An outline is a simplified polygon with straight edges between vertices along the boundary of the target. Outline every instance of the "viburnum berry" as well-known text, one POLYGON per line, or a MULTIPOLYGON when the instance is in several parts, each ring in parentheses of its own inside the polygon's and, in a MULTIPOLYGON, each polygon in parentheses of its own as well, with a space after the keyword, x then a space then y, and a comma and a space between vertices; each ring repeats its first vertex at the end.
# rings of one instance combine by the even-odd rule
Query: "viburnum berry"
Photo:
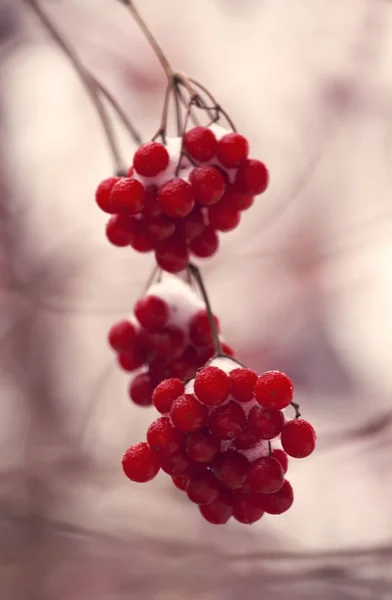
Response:
POLYGON ((115 214, 119 211, 119 207, 111 196, 111 192, 114 186, 121 178, 119 177, 109 177, 100 183, 96 190, 95 196, 96 202, 100 209, 105 212, 109 214, 115 214))
POLYGON ((157 196, 158 188, 154 185, 148 185, 145 191, 144 203, 144 207, 142 212, 144 216, 149 217, 156 217, 161 215, 162 213, 161 209, 158 203, 157 196))
POLYGON ((266 440, 270 440, 278 436, 283 429, 285 421, 284 415, 281 411, 264 409, 258 406, 253 406, 248 415, 248 422, 249 430, 260 439, 266 440))
POLYGON ((199 505, 207 505, 217 500, 220 490, 219 484, 211 472, 204 469, 191 475, 186 487, 186 491, 189 499, 193 502, 199 505))
POLYGON ((118 352, 126 351, 130 348, 132 348, 136 339, 136 331, 134 325, 130 321, 126 320, 121 320, 112 326, 109 331, 108 337, 108 341, 110 345, 113 349, 118 352))
POLYGON ((234 442, 235 447, 240 450, 245 450, 253 448, 258 444, 261 438, 250 431, 249 426, 247 426, 245 430, 238 436, 236 438, 234 442))
POLYGON ((118 247, 124 247, 129 245, 131 239, 129 233, 123 229, 119 223, 118 215, 114 215, 108 220, 106 227, 106 236, 109 242, 118 247))
POLYGON ((141 442, 130 447, 125 453, 122 460, 122 466, 125 474, 131 481, 142 483, 152 480, 157 474, 160 468, 160 464, 157 456, 145 442, 141 442))
POLYGON ((217 234, 212 227, 207 226, 200 235, 192 240, 189 245, 190 249, 194 255, 200 258, 206 258, 210 257, 215 254, 218 249, 219 245, 219 239, 217 234))
POLYGON ((281 465, 284 473, 286 473, 288 469, 288 455, 282 450, 277 448, 273 450, 272 451, 271 456, 280 462, 281 465))
POLYGON ((214 133, 210 129, 200 126, 196 126, 184 134, 184 147, 191 157, 202 162, 207 162, 211 160, 215 154, 217 143, 214 133))
POLYGON ((144 186, 137 180, 131 178, 123 177, 118 180, 111 190, 110 197, 113 204, 117 206, 120 211, 126 211, 127 214, 132 215, 139 213, 143 209, 145 192, 144 186))
POLYGON ((241 218, 240 211, 228 205, 222 200, 208 209, 208 221, 210 226, 214 229, 223 232, 228 232, 234 230, 239 225, 241 218))
POLYGON ((187 216, 192 210, 194 206, 194 193, 191 186, 185 181, 179 178, 175 178, 164 183, 160 189, 159 189, 157 197, 159 205, 164 214, 173 218, 179 218, 187 216))
POLYGON ((152 295, 148 295, 138 300, 134 308, 134 313, 139 322, 143 327, 145 329, 150 332, 156 332, 163 328, 168 319, 169 313, 169 309, 167 303, 159 297, 152 295))
POLYGON ((186 432, 193 432, 202 428, 207 423, 208 412, 206 406, 200 403, 193 394, 184 394, 173 401, 170 411, 170 416, 173 423, 179 430, 186 432))
POLYGON ((244 136, 235 132, 224 135, 218 142, 216 154, 221 164, 228 168, 238 167, 248 156, 249 146, 248 142, 244 136))
POLYGON ((185 242, 173 236, 172 237, 157 244, 155 254, 157 263, 162 269, 171 273, 176 273, 186 268, 189 262, 189 252, 185 242))
POLYGON ((187 435, 185 445, 186 452, 190 459, 199 463, 210 463, 216 456, 220 450, 221 441, 216 438, 208 431, 198 431, 187 435))
POLYGON ((140 373, 132 379, 129 389, 129 394, 131 398, 134 403, 140 406, 150 406, 152 403, 152 394, 154 389, 154 385, 151 377, 149 373, 140 373))
POLYGON ((233 450, 227 450, 216 457, 212 465, 212 471, 219 482, 226 487, 230 489, 237 489, 242 487, 246 480, 249 467, 249 462, 245 456, 233 450))
POLYGON ((292 505, 294 500, 294 496, 293 489, 289 481, 285 480, 282 487, 276 492, 272 494, 260 494, 260 504, 265 512, 269 514, 276 515, 281 514, 285 512, 290 509, 292 505))
POLYGON ((259 458, 252 462, 248 471, 248 481, 251 488, 254 492, 266 494, 274 493, 282 487, 284 480, 284 473, 281 465, 279 461, 271 456, 259 458))
POLYGON ((172 219, 162 214, 155 217, 150 217, 146 219, 146 227, 149 234, 151 238, 154 242, 159 242, 167 239, 175 232, 176 226, 172 219))
POLYGON ((177 220, 175 225, 177 234, 179 238, 185 240, 186 242, 190 242, 201 234, 205 227, 205 222, 204 217, 201 210, 199 206, 195 206, 191 212, 185 217, 177 220))
POLYGON ((212 524, 226 524, 232 515, 233 513, 233 496, 228 490, 221 490, 217 499, 213 502, 207 505, 203 505, 199 507, 200 512, 205 519, 212 524))
POLYGON ((174 484, 179 490, 184 491, 186 490, 186 487, 190 477, 190 473, 187 473, 187 474, 179 476, 172 476, 172 480, 174 484))
POLYGON ((172 455, 168 456, 159 456, 160 465, 163 471, 172 476, 172 477, 183 476, 188 473, 192 465, 191 461, 186 454, 182 452, 182 453, 172 455))
POLYGON ((288 455, 297 458, 304 458, 310 455, 314 451, 316 443, 316 434, 312 426, 308 422, 303 419, 296 418, 286 423, 281 434, 281 441, 283 449, 288 455))
POLYGON ((152 141, 141 145, 135 153, 133 163, 134 170, 140 175, 147 177, 154 177, 166 169, 169 163, 169 155, 167 150, 162 144, 152 141))
POLYGON ((225 182, 219 170, 210 165, 200 165, 191 171, 189 178, 196 201, 203 206, 209 206, 218 202, 224 194, 226 187, 225 182))
POLYGON ((286 374, 276 371, 268 371, 259 376, 256 382, 254 392, 257 402, 264 408, 274 410, 281 410, 287 407, 292 402, 294 390, 293 384, 286 374))
POLYGON ((184 351, 181 357, 171 364, 171 369, 173 376, 177 377, 183 380, 187 379, 193 376, 198 368, 204 364, 193 347, 188 345, 184 351))
POLYGON ((233 357, 234 356, 234 352, 233 348, 226 343, 224 342, 222 342, 222 350, 225 355, 233 357))
POLYGON ((145 356, 142 350, 138 346, 134 345, 132 347, 128 347, 125 352, 120 352, 117 357, 117 360, 120 366, 127 372, 131 372, 137 369, 142 366, 145 360, 145 356))
POLYGON ((231 371, 229 374, 231 381, 231 392, 234 398, 239 402, 244 403, 250 401, 253 397, 254 393, 254 389, 258 376, 253 370, 245 368, 238 368, 231 371))
POLYGON ((154 248, 154 243, 147 229, 146 220, 142 218, 139 219, 135 218, 129 220, 127 224, 130 234, 130 244, 134 250, 142 253, 149 252, 154 248))
POLYGON ((181 431, 172 425, 169 418, 161 417, 151 423, 147 431, 147 441, 150 447, 161 456, 168 456, 180 453, 184 449, 185 436, 181 431))
POLYGON ((231 388, 231 381, 229 376, 222 370, 215 366, 207 366, 197 373, 194 382, 194 391, 199 400, 204 404, 211 406, 217 406, 223 403, 228 398, 231 388))
POLYGON ((261 494, 254 493, 246 494, 237 493, 239 494, 234 494, 233 501, 233 517, 239 522, 245 524, 252 524, 257 521, 260 520, 264 513, 264 509, 262 505, 261 494))
MULTIPOLYGON (((213 344, 213 335, 211 330, 208 312, 204 309, 202 309, 193 316, 191 320, 189 333, 191 342, 194 346, 201 347, 211 345, 213 344)), ((217 333, 220 333, 220 326, 219 321, 216 316, 213 316, 217 333)))
POLYGON ((251 194, 245 194, 238 191, 232 184, 226 187, 226 191, 221 201, 232 208, 237 210, 244 211, 250 208, 254 203, 254 196, 251 194))
POLYGON ((219 406, 212 411, 208 420, 208 426, 212 434, 223 440, 230 440, 234 439, 244 431, 246 427, 246 416, 240 405, 233 401, 223 405, 224 406, 219 406))
POLYGON ((235 185, 239 191, 246 194, 257 195, 265 191, 268 186, 269 176, 266 166, 260 161, 253 159, 247 159, 240 165, 236 175, 235 185))
POLYGON ((184 385, 178 378, 170 378, 161 382, 155 389, 152 395, 152 400, 155 407, 161 414, 169 413, 174 400, 183 395, 185 390, 184 385))

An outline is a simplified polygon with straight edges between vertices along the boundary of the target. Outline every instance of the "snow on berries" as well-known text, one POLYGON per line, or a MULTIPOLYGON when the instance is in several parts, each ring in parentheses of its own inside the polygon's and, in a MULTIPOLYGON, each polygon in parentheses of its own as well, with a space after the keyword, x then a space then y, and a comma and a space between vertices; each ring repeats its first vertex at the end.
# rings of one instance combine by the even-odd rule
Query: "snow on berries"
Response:
MULTIPOLYGON (((277 371, 271 371, 258 376, 254 371, 241 366, 234 358, 218 356, 197 371, 194 377, 184 384, 179 378, 171 378, 161 381, 153 391, 152 398, 156 408, 163 415, 153 421, 147 431, 146 441, 130 447, 124 455, 123 469, 130 481, 143 482, 151 480, 160 469, 171 477, 174 486, 185 493, 189 501, 197 505, 201 516, 211 524, 225 524, 232 518, 241 524, 252 524, 261 519, 264 514, 279 515, 290 509, 294 500, 293 488, 286 476, 289 465, 289 457, 304 458, 310 455, 315 448, 316 434, 311 424, 299 417, 298 405, 293 402, 293 385, 287 376, 277 371), (286 412, 291 404, 295 411, 294 418, 289 418, 286 412)), ((129 338, 129 330, 123 325, 112 333, 112 339, 118 345, 118 332, 129 338)))
POLYGON ((219 247, 219 233, 232 231, 239 225, 242 212, 252 206, 255 196, 265 191, 268 185, 268 171, 264 164, 258 160, 249 158, 249 144, 245 137, 235 132, 230 132, 219 125, 213 124, 208 127, 197 126, 176 138, 165 138, 165 144, 153 141, 144 144, 135 151, 132 166, 125 177, 110 177, 101 182, 96 191, 96 202, 102 211, 111 215, 106 227, 106 235, 109 242, 118 247, 130 246, 139 253, 154 252, 156 260, 161 269, 171 273, 177 273, 185 269, 192 257, 208 258, 214 255, 219 247))

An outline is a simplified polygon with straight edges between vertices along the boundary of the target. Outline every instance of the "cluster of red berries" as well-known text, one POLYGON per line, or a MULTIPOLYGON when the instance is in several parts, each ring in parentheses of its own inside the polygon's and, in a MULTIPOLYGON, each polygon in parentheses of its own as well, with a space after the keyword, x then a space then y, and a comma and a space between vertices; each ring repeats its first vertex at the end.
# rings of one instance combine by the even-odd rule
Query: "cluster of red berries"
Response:
POLYGON ((185 386, 178 378, 166 379, 157 386, 152 395, 153 405, 163 416, 154 421, 147 430, 146 441, 133 445, 125 452, 122 463, 125 474, 134 482, 147 482, 154 478, 160 469, 170 475, 175 486, 185 491, 190 501, 197 504, 203 517, 212 524, 225 524, 232 517, 241 523, 250 524, 259 520, 264 513, 281 514, 290 509, 294 498, 292 486, 285 477, 288 467, 288 457, 301 458, 309 456, 315 448, 316 433, 308 422, 300 418, 287 420, 283 412, 293 401, 293 384, 287 376, 277 371, 266 372, 260 376, 250 369, 240 368, 229 358, 222 358, 198 371, 194 379, 185 386))
MULTIPOLYGON (((203 304, 190 287, 178 277, 165 273, 161 281, 151 286, 147 294, 136 302, 132 317, 117 322, 110 328, 108 338, 110 346, 117 354, 117 361, 121 368, 128 372, 140 371, 133 378, 129 387, 129 395, 135 404, 143 406, 151 405, 154 388, 165 379, 174 377, 183 380, 193 377, 197 370, 205 364, 214 354, 213 338, 207 312, 203 304)), ((232 356, 232 349, 222 341, 223 351, 232 356)), ((219 320, 214 316, 215 325, 219 333, 219 320)))
POLYGON ((248 157, 249 145, 245 137, 235 132, 229 132, 216 124, 209 127, 195 127, 184 134, 183 138, 168 139, 166 145, 154 141, 141 145, 134 155, 133 164, 126 177, 111 177, 101 182, 96 191, 96 202, 103 211, 113 215, 107 223, 106 234, 110 243, 121 247, 130 246, 140 252, 155 251, 156 262, 165 271, 176 273, 186 268, 192 255, 201 258, 211 257, 217 251, 219 244, 218 232, 226 232, 235 229, 240 222, 241 212, 252 206, 255 196, 264 192, 268 184, 268 171, 262 162, 248 157))

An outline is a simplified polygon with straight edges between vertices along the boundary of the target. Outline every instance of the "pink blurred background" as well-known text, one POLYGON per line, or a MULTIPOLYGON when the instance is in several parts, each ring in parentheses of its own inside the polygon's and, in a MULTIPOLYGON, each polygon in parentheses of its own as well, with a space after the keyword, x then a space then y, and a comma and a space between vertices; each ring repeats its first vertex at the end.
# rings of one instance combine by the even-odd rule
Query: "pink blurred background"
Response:
MULTIPOLYGON (((271 188, 244 217, 240 229, 224 236, 220 254, 202 267, 215 311, 220 317, 225 338, 252 369, 281 369, 293 378, 304 415, 315 425, 320 440, 317 453, 291 466, 296 501, 291 511, 279 517, 266 517, 250 528, 234 522, 224 527, 209 526, 163 475, 143 487, 125 480, 120 465, 123 449, 140 439, 153 413, 131 405, 126 392, 128 378, 117 370, 105 339, 109 325, 131 311, 152 266, 152 258, 108 246, 104 234, 105 218, 93 203, 95 184, 111 173, 111 164, 98 119, 72 68, 22 0, 0 0, 1 131, 0 212, 0 369, 0 600, 215 600, 386 599, 392 597, 392 396, 392 224, 392 3, 386 0, 346 0, 329 4, 319 0, 139 0, 138 6, 174 65, 208 86, 250 141, 253 153, 269 164, 271 188)), ((156 58, 124 8, 113 0, 41 0, 42 5, 94 74, 109 88, 147 141, 157 129, 166 81, 156 58)), ((131 159, 135 146, 119 125, 117 130, 124 154, 131 159)))

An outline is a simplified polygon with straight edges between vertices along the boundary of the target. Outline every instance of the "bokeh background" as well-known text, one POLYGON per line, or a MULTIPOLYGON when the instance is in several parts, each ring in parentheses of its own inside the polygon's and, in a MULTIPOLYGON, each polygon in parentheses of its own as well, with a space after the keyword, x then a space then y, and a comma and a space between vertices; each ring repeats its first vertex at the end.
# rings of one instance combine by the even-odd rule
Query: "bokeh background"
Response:
MULTIPOLYGON (((112 166, 99 121, 74 71, 23 0, 0 0, 1 169, 0 174, 0 600, 260 600, 377 600, 392 598, 392 526, 392 237, 392 2, 385 0, 186 0, 139 0, 138 5, 175 67, 206 84, 251 142, 252 153, 266 162, 271 170, 271 188, 244 217, 238 231, 224 235, 220 254, 202 267, 215 311, 220 317, 224 335, 243 361, 256 370, 281 369, 293 378, 304 415, 317 427, 319 448, 310 458, 290 466, 296 499, 293 509, 279 517, 267 516, 250 528, 234 522, 224 527, 209 526, 163 475, 147 485, 132 485, 119 467, 124 448, 141 439, 153 413, 131 405, 127 395, 128 378, 117 370, 105 340, 109 325, 131 311, 152 266, 152 258, 108 246, 104 234, 105 218, 93 203, 95 184, 111 173, 112 166)), ((124 8, 113 0, 41 0, 41 4, 94 74, 115 95, 146 141, 156 132, 166 80, 154 55, 124 8)), ((135 146, 118 122, 117 133, 129 162, 135 146)))

